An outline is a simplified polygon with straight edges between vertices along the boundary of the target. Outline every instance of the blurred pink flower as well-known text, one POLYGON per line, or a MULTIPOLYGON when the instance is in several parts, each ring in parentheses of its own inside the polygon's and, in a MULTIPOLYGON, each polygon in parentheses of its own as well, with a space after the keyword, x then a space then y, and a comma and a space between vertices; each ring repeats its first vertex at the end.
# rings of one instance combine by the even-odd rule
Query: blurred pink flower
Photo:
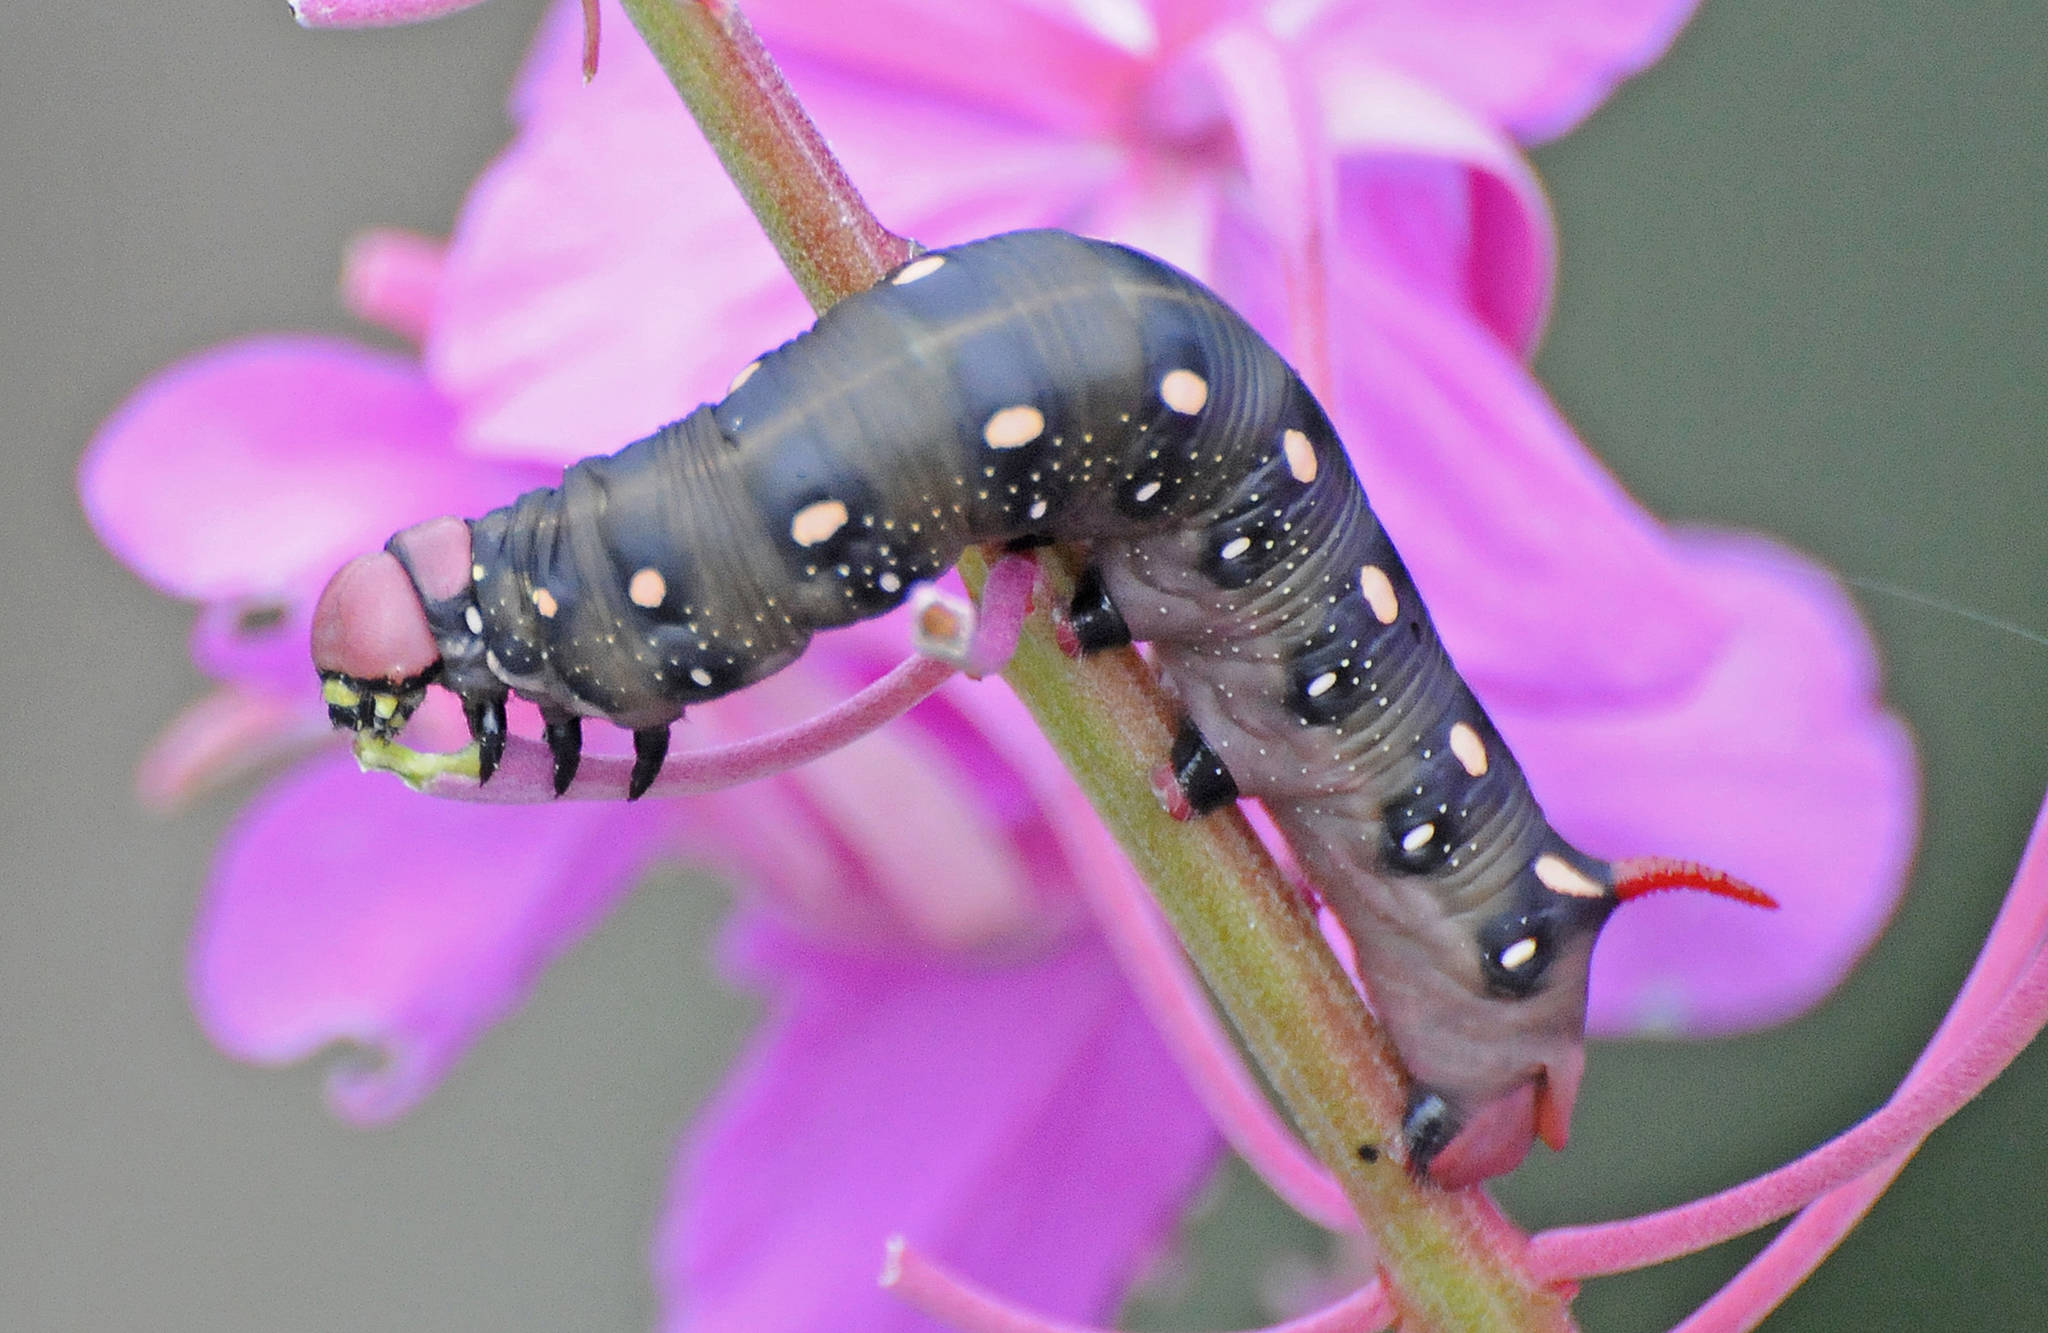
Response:
POLYGON ((308 27, 366 27, 404 24, 436 18, 478 5, 483 0, 289 0, 292 11, 301 24, 308 27))
MULTIPOLYGON (((831 6, 761 0, 748 10, 886 223, 933 245, 1023 225, 1063 225, 1140 245, 1210 279, 1313 376, 1457 656, 1567 834, 1599 854, 1667 853, 1716 862, 1777 892, 1787 909, 1766 919, 1706 900, 1635 905, 1605 933, 1595 974, 1596 1027, 1712 1030, 1782 1018, 1829 989, 1890 913, 1914 829, 1911 747, 1877 702, 1871 648, 1844 599, 1812 566, 1751 541, 1670 534, 1642 514, 1580 446, 1521 364, 1543 323, 1554 248, 1545 201, 1510 136, 1560 133, 1664 48, 1690 4, 1600 0, 1542 14, 1502 4, 1367 6, 1127 0, 854 0, 831 6)), ((957 684, 878 736, 773 783, 679 802, 516 810, 423 801, 322 758, 266 789, 225 841, 193 948, 194 1001, 216 1042, 247 1060, 295 1061, 341 1039, 374 1049, 382 1063, 336 1076, 336 1106, 360 1120, 402 1113, 661 855, 713 860, 753 889, 729 954, 738 976, 771 995, 772 1021, 685 1153, 657 1260, 674 1326, 771 1328, 903 1320, 870 1282, 879 1237, 910 1222, 924 1245, 1045 1310, 1099 1317, 1214 1157, 1207 1121, 1075 907, 1118 870, 1060 835, 1086 816, 1003 690, 957 684)), ((718 394, 740 360, 802 328, 808 313, 628 24, 607 5, 602 76, 583 86, 579 8, 554 8, 512 100, 518 135, 468 201, 446 255, 386 237, 353 255, 346 289, 357 312, 424 341, 424 365, 326 339, 261 339, 200 356, 147 384, 96 439, 81 476, 87 509, 107 544, 162 590, 203 604, 194 655, 224 688, 177 725, 146 768, 168 796, 247 756, 305 743, 321 713, 302 649, 310 603, 329 570, 416 517, 483 511, 718 394)), ((840 695, 901 653, 902 628, 890 622, 833 635, 783 678, 692 715, 692 739, 742 734, 840 695)), ((432 706, 414 726, 456 745, 460 722, 432 706)))

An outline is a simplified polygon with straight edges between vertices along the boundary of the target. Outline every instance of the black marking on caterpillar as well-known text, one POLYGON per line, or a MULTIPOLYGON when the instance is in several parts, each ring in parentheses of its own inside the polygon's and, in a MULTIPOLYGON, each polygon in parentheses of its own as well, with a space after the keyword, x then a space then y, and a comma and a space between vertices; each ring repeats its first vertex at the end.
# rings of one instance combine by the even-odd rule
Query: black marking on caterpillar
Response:
MULTIPOLYGON (((660 769, 670 724, 688 707, 758 681, 798 657, 814 632, 877 615, 950 566, 969 543, 1076 543, 1092 554, 1067 626, 1080 650, 1146 639, 1187 712, 1170 766, 1195 811, 1257 796, 1357 945, 1360 974, 1413 1079, 1403 1142, 1410 1165, 1458 1183, 1512 1167, 1535 1132, 1560 1145, 1579 1077, 1589 951, 1617 898, 1610 867, 1569 848, 1542 817, 1514 759, 1448 659, 1406 569, 1371 510, 1330 422, 1304 383, 1242 319, 1190 277, 1125 247, 1031 231, 923 255, 739 373, 728 395, 614 454, 570 466, 559 488, 534 491, 456 531, 440 519, 397 535, 389 547, 423 607, 432 649, 392 649, 388 669, 349 649, 351 604, 337 591, 319 664, 352 703, 335 705, 340 724, 386 726, 358 702, 381 687, 351 678, 425 670, 420 658, 437 653, 442 683, 462 697, 489 776, 501 749, 508 690, 541 703, 560 791, 574 778, 583 716, 634 730, 636 797, 660 769)), ((391 571, 365 565, 359 577, 365 602, 387 597, 391 571)))

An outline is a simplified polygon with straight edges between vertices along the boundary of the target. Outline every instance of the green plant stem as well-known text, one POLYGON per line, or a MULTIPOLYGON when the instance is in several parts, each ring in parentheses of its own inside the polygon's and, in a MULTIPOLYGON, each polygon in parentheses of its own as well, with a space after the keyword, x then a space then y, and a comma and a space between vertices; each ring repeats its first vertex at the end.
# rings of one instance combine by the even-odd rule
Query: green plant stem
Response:
MULTIPOLYGON (((1404 1083, 1398 1062, 1321 936, 1313 911, 1289 885, 1245 820, 1233 809, 1185 824, 1167 817, 1152 791, 1148 774, 1167 755, 1178 710, 1138 655, 1126 649, 1070 660, 1057 648, 1045 615, 1032 616, 1005 679, 1029 708, 1151 888, 1194 962, 1313 1149, 1337 1176, 1379 1249, 1379 1261, 1408 1331, 1567 1330, 1573 1326, 1563 1296, 1531 1279, 1518 1263, 1523 1239, 1478 1191, 1450 1194, 1415 1182, 1397 1158, 1404 1083)), ((875 220, 789 92, 742 16, 730 4, 682 0, 624 0, 626 10, 671 78, 816 309, 864 290, 916 249, 875 220)), ((1072 562, 1056 554, 1044 561, 1054 599, 1069 594, 1072 562)), ((986 572, 985 556, 971 552, 960 567, 974 587, 986 572)))

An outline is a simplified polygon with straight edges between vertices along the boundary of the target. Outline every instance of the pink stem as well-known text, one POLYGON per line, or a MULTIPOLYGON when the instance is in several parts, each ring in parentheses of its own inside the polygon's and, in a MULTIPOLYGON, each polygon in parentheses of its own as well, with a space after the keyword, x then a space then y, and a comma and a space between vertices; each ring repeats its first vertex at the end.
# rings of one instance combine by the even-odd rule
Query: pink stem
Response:
MULTIPOLYGON (((900 663, 881 678, 834 707, 791 727, 730 744, 671 755, 649 790, 648 795, 692 795, 752 781, 807 763, 855 741, 907 712, 953 674, 952 666, 915 656, 900 663)), ((545 804, 554 801, 551 754, 541 742, 515 736, 508 738, 500 767, 489 783, 479 785, 474 778, 449 774, 438 775, 425 784, 427 793, 443 798, 495 804, 545 804)), ((631 757, 593 754, 583 757, 575 781, 561 799, 623 800, 633 763, 631 757)))
MULTIPOLYGON (((2048 956, 2035 940, 2011 987, 1949 1057, 1910 1076, 1885 1106, 1849 1131, 1786 1166, 1714 1196, 1628 1221, 1554 1230, 1533 1239, 1526 1259, 1534 1272, 1550 1278, 1594 1276, 1634 1269, 1699 1250, 1784 1216, 1830 1190, 1911 1151, 1931 1130, 1981 1091, 2048 1022, 2048 956)), ((2047 891, 2040 882, 2048 871, 2042 858, 2029 856, 2014 884, 2013 895, 2028 901, 2047 891)), ((1997 940, 1986 948, 1995 971, 2018 964, 2019 945, 1997 940)))
POLYGON ((963 670, 976 679, 1002 671, 1015 653, 1025 617, 1030 610, 1037 573, 1037 562, 1029 556, 1005 556, 990 569, 982 589, 979 607, 980 622, 972 638, 963 670))
MULTIPOLYGON (((913 656, 839 704, 790 727, 735 743, 671 755, 646 794, 672 796, 698 794, 758 780, 807 763, 858 740, 910 710, 954 673, 952 664, 913 656)), ((516 804, 553 802, 552 758, 544 745, 522 737, 509 737, 498 771, 487 785, 453 773, 436 776, 426 784, 426 792, 439 797, 482 803, 516 804)), ((1028 559, 1012 557, 999 562, 990 574, 980 620, 968 650, 969 663, 1001 665, 1014 653, 1029 602, 1035 567, 1028 559)), ((626 756, 585 755, 575 781, 560 799, 623 799, 634 761, 626 756)))
MULTIPOLYGON (((890 1239, 879 1283, 924 1313, 964 1333, 1105 1333, 1099 1328, 1049 1319, 1018 1308, 922 1255, 899 1236, 890 1239)), ((1324 1308, 1285 1323, 1267 1326, 1256 1333, 1376 1333, 1391 1322, 1393 1311, 1378 1280, 1324 1308)))
POLYGON ((1331 1230, 1356 1231, 1361 1223, 1338 1183, 1278 1117, 1229 1038, 1174 936, 1141 883, 1130 872, 1085 877, 1089 901, 1121 966, 1194 1089, 1227 1141, 1277 1195, 1307 1218, 1331 1230))
POLYGON ((598 0, 582 0, 583 34, 581 68, 584 81, 588 83, 595 79, 598 69, 600 46, 600 19, 598 0))
MULTIPOLYGON (((1281 1120, 1227 1033, 1176 936, 1113 837, 1098 819, 1078 817, 1053 822, 1066 862, 1080 869, 1081 888, 1120 966, 1196 1094, 1227 1141, 1275 1193, 1304 1216, 1333 1231, 1358 1231, 1360 1219, 1337 1181, 1281 1120)), ((1085 817, 1085 800, 1065 784, 1055 790, 1033 765, 1020 765, 1039 805, 1051 812, 1071 807, 1085 817)), ((992 569, 982 594, 985 609, 1001 604, 997 581, 1010 559, 992 569)))
MULTIPOLYGON (((1679 1325, 1673 1333, 1743 1333, 1755 1327, 1833 1250, 1889 1186, 1910 1159, 1911 1149, 1897 1154, 1867 1174, 1815 1200, 1719 1292, 1679 1325)), ((2013 885, 1970 974, 1945 1019, 1901 1086, 1916 1086, 1938 1061, 1948 1058, 1999 999, 2010 992, 2015 979, 2048 936, 2048 824, 2048 805, 2044 805, 2036 820, 2013 885)))

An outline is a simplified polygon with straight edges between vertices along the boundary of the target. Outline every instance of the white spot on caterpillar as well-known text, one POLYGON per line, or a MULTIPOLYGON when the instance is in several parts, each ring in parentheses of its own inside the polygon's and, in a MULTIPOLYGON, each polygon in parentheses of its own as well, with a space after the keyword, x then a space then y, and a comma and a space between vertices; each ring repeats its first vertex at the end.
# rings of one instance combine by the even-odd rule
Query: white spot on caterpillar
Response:
POLYGON ((1374 615, 1383 624, 1391 624, 1398 618, 1399 612, 1398 598, 1387 574, 1377 566, 1368 564, 1359 570, 1359 584, 1361 592, 1374 615))
POLYGON ((1546 852, 1533 862, 1533 870, 1540 882, 1553 892, 1566 896, 1596 899, 1607 896, 1605 888, 1562 857, 1546 852))
POLYGON ((928 276, 944 266, 946 259, 944 255, 926 255, 907 265, 893 276, 891 280, 892 285, 901 286, 910 284, 928 276))
POLYGON ((1484 775, 1488 771, 1489 760, 1484 742, 1475 730, 1467 723, 1460 722, 1453 725, 1449 734, 1449 748, 1469 775, 1476 778, 1484 775))
POLYGON ((471 571, 472 582, 481 582, 486 576, 486 569, 481 563, 472 564, 471 571))
POLYGON ((1028 517, 1033 520, 1043 519, 1048 510, 1048 502, 1042 498, 1035 501, 1029 508, 1028 517))
POLYGON ((1503 950, 1500 956, 1500 965, 1505 969, 1511 971, 1518 970, 1534 960, 1538 951, 1538 941, 1532 937, 1522 937, 1503 950))
POLYGON ((637 606, 648 609, 658 607, 666 597, 667 589, 665 577, 654 567, 643 567, 635 572, 629 580, 627 594, 630 601, 637 606))
POLYGON ((1401 840, 1403 850, 1412 854, 1426 846, 1436 837, 1436 828, 1433 822, 1425 822, 1410 830, 1401 840))
POLYGON ((737 392, 760 368, 761 361, 757 359, 744 366, 733 378, 728 385, 727 395, 737 392))
POLYGON ((884 571, 877 580, 877 585, 882 591, 893 594, 901 589, 902 585, 900 577, 892 571, 884 571))
POLYGON ((1200 412, 1207 402, 1209 390, 1206 380, 1194 371, 1182 368, 1170 371, 1162 378, 1159 387, 1160 398, 1170 409, 1182 415, 1194 415, 1200 412))
POLYGON ((1134 497, 1139 503, 1148 502, 1156 496, 1161 489, 1161 483, 1156 480, 1145 483, 1135 493, 1134 497))
POLYGON ((1305 693, 1311 699, 1317 698, 1330 690, 1337 683, 1337 673, 1333 671, 1326 671, 1311 680, 1306 686, 1305 693))
POLYGON ((1282 449, 1290 473, 1298 482, 1307 483, 1314 481, 1319 471, 1319 461, 1313 444, 1303 432, 1297 429, 1289 429, 1283 434, 1282 449))
POLYGON ((693 667, 689 673, 690 678, 697 686, 708 688, 713 684, 713 677, 708 671, 701 667, 693 667))
POLYGON ((531 594, 531 599, 538 613, 545 618, 552 618, 557 614, 559 607, 556 599, 547 587, 536 587, 531 594))
POLYGON ((984 427, 983 436, 990 448, 1007 449, 1020 447, 1038 438, 1044 432, 1045 424, 1043 415, 1038 408, 1027 404, 1021 404, 999 410, 990 417, 984 427))
POLYGON ((816 501, 798 511, 792 520, 790 529, 791 537, 798 545, 808 547, 827 541, 847 523, 849 516, 845 503, 835 499, 816 501))
POLYGON ((1220 557, 1225 560, 1233 560, 1245 554, 1251 547, 1250 538, 1241 535, 1226 543, 1219 551, 1220 557))
POLYGON ((473 605, 466 608, 464 615, 465 622, 471 633, 480 635, 483 631, 483 623, 480 609, 473 605))

